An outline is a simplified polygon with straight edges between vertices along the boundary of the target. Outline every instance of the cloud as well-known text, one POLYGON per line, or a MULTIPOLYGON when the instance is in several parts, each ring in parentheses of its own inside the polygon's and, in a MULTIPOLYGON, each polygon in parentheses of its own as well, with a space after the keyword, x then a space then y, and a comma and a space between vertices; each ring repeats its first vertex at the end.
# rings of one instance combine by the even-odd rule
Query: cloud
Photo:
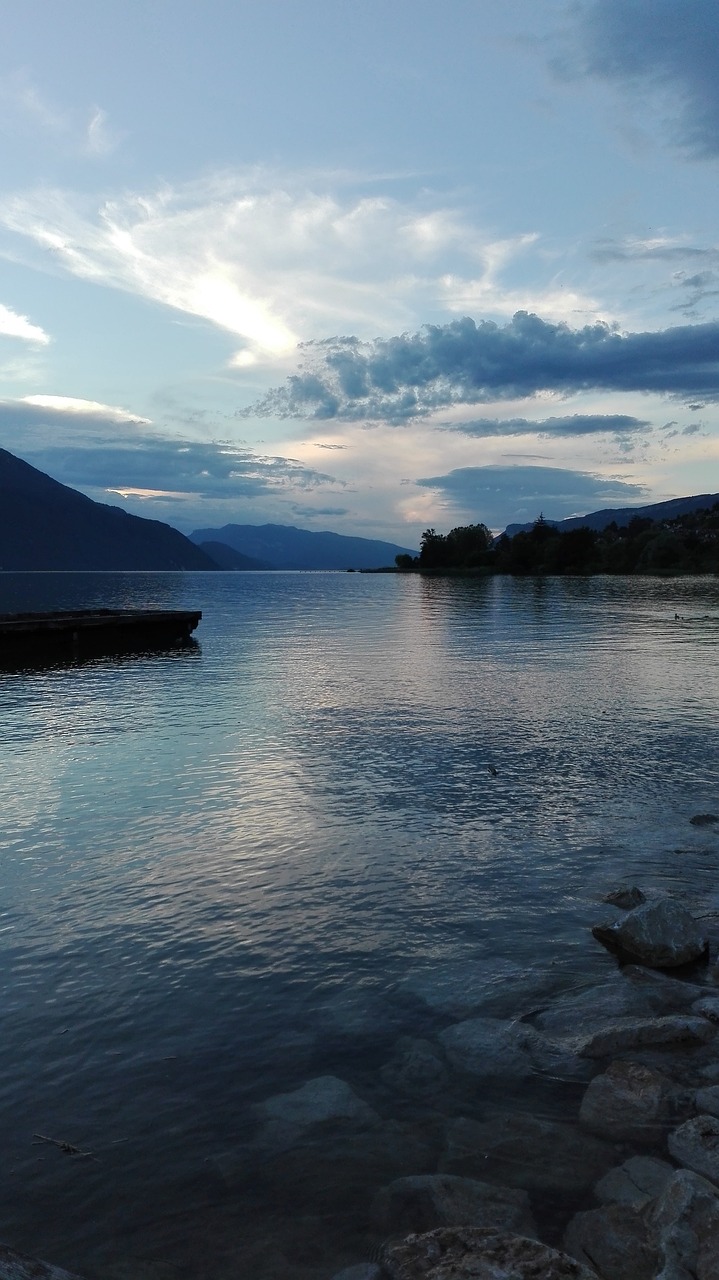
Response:
POLYGON ((632 433, 650 426, 649 422, 632 416, 616 414, 576 414, 567 416, 551 417, 532 421, 524 418, 498 419, 480 419, 453 424, 445 429, 477 438, 488 438, 500 436, 515 436, 531 434, 554 438, 575 437, 595 434, 616 433, 632 433))
POLYGON ((564 63, 564 69, 578 76, 590 75, 619 84, 644 99, 654 119, 659 120, 670 142, 696 158, 712 158, 719 155, 719 8, 714 0, 607 0, 591 0, 576 7, 578 46, 564 63))
POLYGON ((647 238, 627 237, 623 239, 603 238, 597 240, 589 253, 590 258, 600 263, 634 261, 682 261, 698 259, 716 261, 719 257, 719 253, 716 249, 691 246, 667 235, 647 238))
POLYGON ((503 317, 522 307, 556 319, 597 315, 597 303, 552 283, 546 288, 528 284, 523 290, 507 278, 518 259, 536 254, 535 273, 546 269, 535 231, 500 238, 476 226, 471 214, 443 206, 439 198, 423 192, 404 201, 388 196, 378 181, 370 181, 370 194, 356 192, 357 179, 336 174, 288 175, 254 170, 211 175, 197 181, 109 199, 98 205, 61 190, 44 189, 0 198, 0 227, 24 240, 29 261, 39 270, 63 270, 78 278, 128 292, 206 321, 236 338, 238 348, 227 364, 241 372, 257 361, 291 355, 300 338, 350 330, 369 336, 395 332, 416 323, 416 317, 480 307, 484 315, 503 317))
POLYGON ((312 518, 340 517, 348 514, 348 508, 334 506, 316 507, 300 504, 293 504, 291 509, 294 515, 303 518, 314 519, 312 518))
POLYGON ((5 131, 13 135, 44 136, 57 149, 60 145, 66 154, 76 154, 93 159, 103 158, 114 151, 121 137, 110 130, 107 113, 100 106, 92 106, 87 120, 80 112, 61 107, 47 97, 24 71, 18 70, 0 77, 0 120, 5 131))
MULTIPOLYGON (((23 397, 19 404, 31 406, 40 411, 37 415, 38 419, 48 410, 64 415, 68 414, 81 418, 90 418, 111 423, 131 423, 149 426, 150 420, 134 414, 120 407, 105 405, 99 402, 73 397, 38 394, 23 397)), ((16 412, 18 401, 0 402, 0 413, 3 405, 10 406, 12 412, 16 412)))
POLYGON ((456 469, 446 474, 416 480, 417 485, 439 492, 444 497, 447 507, 457 515, 473 521, 480 520, 495 529, 510 523, 533 521, 542 511, 548 518, 561 519, 577 514, 582 515, 600 508, 638 504, 646 497, 645 487, 615 478, 606 478, 587 472, 540 466, 489 466, 456 469))
POLYGON ((34 324, 25 316, 17 313, 5 305, 0 304, 0 336, 17 338, 32 343, 47 345, 51 340, 42 328, 34 324))
POLYGON ((711 400, 719 399, 719 322, 677 327, 661 331, 623 334, 601 322, 575 330, 520 311, 506 326, 466 318, 443 325, 427 325, 420 332, 364 343, 355 338, 335 338, 304 345, 304 367, 249 408, 238 411, 238 416, 386 422, 401 424, 452 405, 526 398, 543 391, 565 394, 587 390, 650 392, 711 400))
POLYGON ((23 449, 22 457, 69 487, 156 496, 160 493, 208 498, 250 498, 276 491, 310 491, 323 486, 342 485, 331 476, 306 467, 298 460, 277 456, 264 456, 228 443, 212 443, 171 440, 148 435, 126 443, 115 444, 106 442, 100 447, 78 443, 70 447, 48 444, 23 449))

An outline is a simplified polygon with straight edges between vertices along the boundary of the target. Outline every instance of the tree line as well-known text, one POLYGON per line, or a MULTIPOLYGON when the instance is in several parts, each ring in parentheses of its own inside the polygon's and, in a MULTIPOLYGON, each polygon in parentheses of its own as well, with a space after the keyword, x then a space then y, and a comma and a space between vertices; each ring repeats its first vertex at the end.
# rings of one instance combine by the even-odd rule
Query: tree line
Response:
POLYGON ((543 575, 600 574, 702 574, 719 572, 719 503, 713 507, 658 521, 636 515, 620 527, 615 520, 599 532, 586 526, 562 531, 539 515, 531 529, 495 539, 487 526, 481 523, 457 527, 445 535, 428 528, 422 535, 419 556, 401 555, 396 557, 396 569, 405 572, 466 575, 494 573, 543 575))

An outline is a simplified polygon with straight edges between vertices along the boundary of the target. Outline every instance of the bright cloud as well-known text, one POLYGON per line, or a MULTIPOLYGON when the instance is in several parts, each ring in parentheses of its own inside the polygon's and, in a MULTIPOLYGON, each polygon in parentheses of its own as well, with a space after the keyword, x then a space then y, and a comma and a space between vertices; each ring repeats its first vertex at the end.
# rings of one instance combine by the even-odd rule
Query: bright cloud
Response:
MULTIPOLYGON (((454 208, 427 208, 428 196, 411 202, 356 194, 333 177, 311 183, 252 171, 106 201, 94 211, 64 192, 43 190, 0 200, 0 225, 50 254, 51 260, 76 277, 126 291, 201 318, 241 339, 242 344, 230 364, 238 369, 292 352, 300 339, 348 328, 371 337, 416 323, 416 316, 480 306, 485 314, 504 315, 522 305, 559 320, 570 314, 596 315, 596 301, 577 292, 531 285, 509 287, 504 277, 511 266, 538 247, 535 231, 496 239, 454 208)), ((47 258, 40 254, 34 265, 47 266, 47 258)))
POLYGON ((104 418, 110 421, 148 425, 151 419, 143 418, 117 406, 110 406, 94 401, 72 397, 39 394, 22 397, 22 403, 42 409, 47 409, 66 414, 104 418))
POLYGON ((42 345, 47 345, 51 340, 42 328, 34 324, 25 316, 17 313, 7 306, 0 304, 0 335, 8 337, 18 338, 25 341, 42 345))

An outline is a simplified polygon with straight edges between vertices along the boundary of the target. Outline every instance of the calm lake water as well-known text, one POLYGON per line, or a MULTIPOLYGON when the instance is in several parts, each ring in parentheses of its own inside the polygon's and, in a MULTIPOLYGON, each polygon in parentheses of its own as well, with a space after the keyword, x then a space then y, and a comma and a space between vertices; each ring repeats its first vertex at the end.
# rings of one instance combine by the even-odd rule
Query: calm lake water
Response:
POLYGON ((502 1000, 501 960, 551 975, 556 989, 601 980, 615 963, 591 938, 588 926, 606 913, 597 900, 621 880, 674 893, 702 915, 719 910, 716 869, 719 835, 688 824, 692 814, 719 809, 719 582, 714 579, 492 579, 470 582, 353 574, 0 574, 0 611, 76 606, 200 607, 197 649, 0 675, 1 765, 0 1001, 3 1034, 0 1110, 5 1174, 0 1185, 0 1239, 98 1280, 320 1280, 370 1253, 367 1208, 375 1174, 347 1156, 346 1169, 316 1147, 285 1166, 248 1176, 242 1160, 257 1102, 325 1074, 340 1075, 389 1122, 428 1131, 427 1111, 388 1092, 380 1073, 398 1035, 430 1036, 447 1023, 402 996, 402 981, 416 968, 483 960, 502 1000), (33 1134, 69 1142, 94 1158, 74 1159, 33 1134))

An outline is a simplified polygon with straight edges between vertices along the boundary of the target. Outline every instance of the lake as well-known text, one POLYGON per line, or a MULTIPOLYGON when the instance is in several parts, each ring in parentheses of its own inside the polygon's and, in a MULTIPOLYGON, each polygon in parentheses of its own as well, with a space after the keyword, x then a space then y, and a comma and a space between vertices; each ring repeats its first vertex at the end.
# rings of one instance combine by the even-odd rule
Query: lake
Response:
MULTIPOLYGON (((0 574, 1 611, 71 607, 202 608, 196 649, 0 674, 2 856, 0 860, 0 998, 3 1015, 2 1130, 6 1173, 0 1188, 0 1237, 8 1244, 100 1280, 320 1280, 371 1255, 368 1205, 378 1183, 397 1175, 380 1140, 323 1147, 321 1138, 258 1161, 251 1153, 260 1102, 320 1076, 338 1076, 380 1115, 390 1147, 415 1142, 426 1162, 443 1116, 474 1104, 465 1095, 413 1098, 393 1089, 386 1066, 401 1035, 428 1039, 453 1019, 420 999, 423 974, 482 969, 499 1013, 518 1013, 507 962, 559 991, 602 980, 615 963, 590 935, 604 893, 624 881, 675 894, 700 915, 719 912, 716 829, 691 826, 691 815, 719 808, 719 582, 715 579, 447 579, 334 573, 32 574, 0 574), (72 1157, 37 1134, 92 1154, 72 1157)), ((531 1104, 576 1115, 577 1091, 541 1080, 531 1104)))

